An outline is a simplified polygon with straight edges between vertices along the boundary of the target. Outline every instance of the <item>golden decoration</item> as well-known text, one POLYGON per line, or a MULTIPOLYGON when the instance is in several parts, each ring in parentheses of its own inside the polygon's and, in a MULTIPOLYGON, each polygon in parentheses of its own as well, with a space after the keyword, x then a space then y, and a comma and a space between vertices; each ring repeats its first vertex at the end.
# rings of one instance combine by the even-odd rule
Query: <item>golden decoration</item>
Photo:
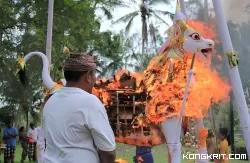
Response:
POLYGON ((45 86, 44 93, 44 97, 45 97, 53 93, 58 90, 63 86, 57 83, 54 83, 54 85, 52 89, 47 89, 45 86))
POLYGON ((228 52, 226 53, 229 61, 229 64, 231 68, 235 68, 238 64, 239 63, 238 60, 239 60, 238 56, 238 52, 228 52))
POLYGON ((167 33, 169 37, 170 36, 172 35, 172 28, 168 29, 167 33))
POLYGON ((20 65, 23 70, 24 68, 25 62, 23 58, 19 56, 18 56, 17 60, 19 65, 20 65))
POLYGON ((177 0, 176 9, 176 13, 180 12, 181 10, 180 4, 179 0, 177 0))
POLYGON ((70 54, 70 49, 66 47, 64 50, 64 53, 69 56, 70 54))
POLYGON ((25 62, 23 58, 19 56, 18 55, 17 61, 20 67, 21 68, 17 69, 16 73, 17 73, 21 70, 24 70, 25 62))

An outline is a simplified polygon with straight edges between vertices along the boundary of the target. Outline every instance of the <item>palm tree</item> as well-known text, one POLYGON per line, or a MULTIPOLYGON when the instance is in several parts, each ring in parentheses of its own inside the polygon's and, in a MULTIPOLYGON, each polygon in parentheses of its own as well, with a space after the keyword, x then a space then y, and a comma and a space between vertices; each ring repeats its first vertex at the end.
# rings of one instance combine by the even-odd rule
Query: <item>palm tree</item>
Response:
POLYGON ((140 4, 139 4, 134 0, 132 0, 133 2, 138 4, 139 5, 139 9, 123 16, 114 22, 113 23, 113 24, 122 23, 127 23, 126 27, 125 28, 126 33, 128 34, 134 21, 135 17, 140 16, 141 18, 142 25, 141 29, 142 37, 142 54, 144 53, 145 43, 148 43, 148 34, 149 32, 152 38, 152 42, 155 43, 156 40, 154 38, 155 34, 155 28, 152 22, 150 22, 151 18, 155 18, 158 21, 167 25, 169 24, 159 16, 162 15, 167 15, 173 18, 173 14, 168 11, 164 11, 153 9, 154 5, 161 3, 165 4, 169 4, 169 0, 141 0, 140 4), (149 27, 149 31, 148 29, 149 27))
POLYGON ((129 7, 126 5, 127 4, 122 1, 124 0, 111 0, 113 1, 107 0, 95 0, 93 1, 94 5, 93 5, 95 10, 98 9, 108 18, 106 19, 110 19, 109 20, 113 18, 112 11, 115 9, 113 8, 120 7, 129 7))
MULTIPOLYGON (((142 40, 138 34, 139 33, 136 33, 134 34, 127 39, 129 40, 131 45, 130 48, 130 53, 126 55, 128 57, 125 59, 129 60, 125 63, 129 63, 129 66, 134 68, 134 71, 137 72, 143 72, 148 65, 151 59, 156 55, 154 50, 150 47, 145 47, 144 49, 144 53, 140 53, 138 50, 138 49, 141 45, 141 40, 142 40)), ((155 43, 158 43, 156 44, 155 45, 155 49, 161 45, 163 44, 163 37, 159 34, 158 30, 155 30, 154 37, 155 43)))
POLYGON ((97 56, 97 66, 99 71, 99 75, 100 77, 105 76, 109 76, 114 75, 116 71, 122 69, 127 68, 127 66, 131 66, 128 60, 131 49, 132 44, 129 38, 126 38, 124 33, 125 32, 121 31, 117 34, 115 34, 110 31, 105 31, 100 34, 100 36, 99 40, 97 39, 96 38, 95 46, 93 50, 94 52, 97 56))

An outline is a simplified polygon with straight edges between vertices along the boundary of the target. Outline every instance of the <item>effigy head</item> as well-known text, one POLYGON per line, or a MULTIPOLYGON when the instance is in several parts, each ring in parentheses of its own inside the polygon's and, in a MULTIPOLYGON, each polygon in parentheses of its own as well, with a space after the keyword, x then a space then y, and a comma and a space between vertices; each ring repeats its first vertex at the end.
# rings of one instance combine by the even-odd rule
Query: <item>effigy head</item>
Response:
POLYGON ((199 32, 192 28, 188 26, 186 22, 186 18, 184 14, 180 12, 180 8, 178 3, 177 2, 177 7, 173 22, 173 24, 167 31, 167 32, 169 36, 166 42, 161 48, 159 52, 159 53, 163 53, 167 51, 170 51, 170 57, 172 57, 172 53, 171 49, 173 48, 174 53, 183 58, 185 54, 194 54, 199 57, 206 59, 211 53, 214 48, 214 43, 213 41, 209 39, 205 39, 199 32))
MULTIPOLYGON (((183 49, 184 54, 186 53, 190 54, 194 54, 199 57, 206 59, 211 53, 214 48, 214 43, 213 41, 209 39, 205 39, 199 32, 192 28, 187 25, 186 22, 184 25, 184 21, 181 20, 176 22, 176 24, 183 27, 179 29, 186 29, 183 31, 178 32, 183 35, 178 36, 180 37, 177 39, 181 42, 179 46, 183 49)), ((178 31, 178 26, 176 31, 178 31)))

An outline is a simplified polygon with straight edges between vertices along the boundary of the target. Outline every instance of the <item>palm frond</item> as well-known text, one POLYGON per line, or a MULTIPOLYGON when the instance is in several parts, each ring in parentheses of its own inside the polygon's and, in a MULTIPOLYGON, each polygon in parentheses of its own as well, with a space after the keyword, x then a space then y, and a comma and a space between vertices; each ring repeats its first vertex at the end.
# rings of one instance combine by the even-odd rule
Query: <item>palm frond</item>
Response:
POLYGON ((156 43, 156 32, 155 28, 151 22, 149 25, 149 31, 151 38, 152 41, 155 45, 156 43))
POLYGON ((102 10, 104 14, 107 18, 109 20, 113 18, 113 16, 110 10, 109 11, 106 7, 102 6, 101 9, 102 10))
POLYGON ((120 1, 113 2, 109 2, 109 6, 114 7, 112 8, 117 7, 130 8, 129 4, 119 0, 120 1))
POLYGON ((125 15, 113 22, 113 24, 115 24, 127 22, 132 18, 137 16, 139 13, 139 11, 135 11, 130 13, 126 15, 125 15))
POLYGON ((150 6, 160 4, 169 4, 170 2, 170 0, 150 0, 149 4, 150 6))
POLYGON ((162 18, 154 12, 152 12, 153 15, 156 19, 169 26, 169 24, 162 18))
POLYGON ((134 4, 138 4, 138 1, 136 0, 130 0, 130 3, 134 4))
POLYGON ((126 3, 121 0, 116 0, 118 1, 107 1, 109 2, 101 1, 95 2, 95 6, 98 6, 96 5, 101 6, 105 6, 111 8, 121 7, 125 7, 129 8, 130 6, 129 7, 128 3, 126 3))
POLYGON ((135 17, 136 16, 132 17, 131 18, 125 28, 125 33, 128 34, 130 30, 133 23, 133 21, 135 17))
POLYGON ((153 12, 156 14, 168 15, 169 16, 175 16, 173 15, 175 14, 168 11, 164 11, 155 9, 152 11, 150 8, 150 12, 153 12))

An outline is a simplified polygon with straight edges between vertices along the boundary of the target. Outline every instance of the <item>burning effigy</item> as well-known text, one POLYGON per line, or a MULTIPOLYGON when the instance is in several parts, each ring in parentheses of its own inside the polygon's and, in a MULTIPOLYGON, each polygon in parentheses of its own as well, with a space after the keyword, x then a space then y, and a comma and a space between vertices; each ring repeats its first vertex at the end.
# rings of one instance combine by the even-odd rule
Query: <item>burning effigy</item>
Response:
MULTIPOLYGON (((141 74, 131 73, 124 70, 115 75, 113 79, 105 80, 103 79, 98 81, 93 92, 97 96, 104 102, 110 119, 110 123, 114 131, 117 142, 142 146, 152 146, 167 143, 168 150, 171 162, 180 162, 181 145, 180 144, 180 137, 182 117, 202 118, 206 116, 211 105, 211 100, 216 103, 222 102, 228 100, 228 94, 230 90, 229 84, 219 76, 215 69, 211 69, 211 55, 214 49, 214 41, 204 38, 203 36, 209 37, 217 41, 215 32, 200 23, 193 21, 187 21, 184 15, 177 9, 174 20, 173 26, 168 30, 169 36, 160 50, 158 55, 151 60, 146 70, 141 74), (186 87, 189 77, 193 79, 190 88, 186 87), (183 108, 184 110, 183 114, 180 113, 183 108), (190 71, 194 73, 190 76, 190 71), (186 93, 187 99, 184 99, 186 93)), ((200 128, 198 133, 200 153, 206 153, 205 141, 207 130, 204 128, 200 128)))

